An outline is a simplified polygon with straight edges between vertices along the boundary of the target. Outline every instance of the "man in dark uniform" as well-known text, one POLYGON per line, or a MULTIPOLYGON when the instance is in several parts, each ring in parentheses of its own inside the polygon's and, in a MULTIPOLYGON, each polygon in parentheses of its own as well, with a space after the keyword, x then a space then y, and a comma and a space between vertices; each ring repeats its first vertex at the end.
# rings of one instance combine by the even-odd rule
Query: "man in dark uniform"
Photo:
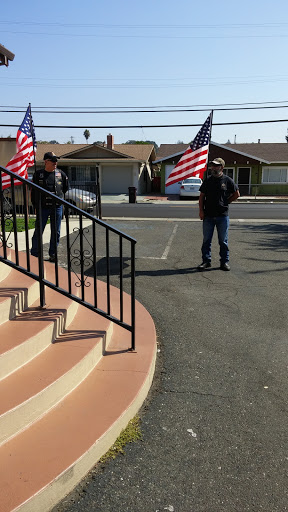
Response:
MULTIPOLYGON (((69 187, 68 179, 65 173, 57 168, 57 163, 58 157, 52 152, 48 152, 44 154, 45 170, 35 170, 33 177, 33 182, 48 191, 63 199, 63 197, 69 187)), ((55 261, 56 243, 58 247, 60 236, 61 222, 63 215, 63 206, 54 201, 52 198, 43 194, 41 200, 42 234, 50 216, 51 234, 49 252, 49 260, 53 262, 55 261), (56 227, 56 237, 55 234, 55 225, 56 227)), ((39 222, 37 207, 37 190, 32 188, 31 201, 36 211, 36 227, 32 239, 31 255, 38 257, 38 243, 37 222, 39 222)))
POLYGON ((221 270, 230 271, 229 258, 228 238, 229 218, 229 204, 237 199, 240 195, 238 187, 231 178, 223 174, 225 163, 222 158, 216 158, 210 163, 211 167, 211 175, 202 184, 200 188, 199 207, 199 216, 203 223, 202 263, 198 267, 199 272, 211 267, 211 244, 215 226, 217 230, 220 249, 220 266, 221 270))

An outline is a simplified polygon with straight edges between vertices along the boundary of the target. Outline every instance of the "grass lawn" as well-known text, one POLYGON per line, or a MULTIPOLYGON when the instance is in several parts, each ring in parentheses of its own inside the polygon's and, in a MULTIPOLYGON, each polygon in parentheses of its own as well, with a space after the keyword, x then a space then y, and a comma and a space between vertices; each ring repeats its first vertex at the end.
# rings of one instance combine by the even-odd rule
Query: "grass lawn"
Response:
MULTIPOLYGON (((24 218, 18 218, 16 219, 17 227, 17 232, 20 232, 25 231, 25 222, 24 218)), ((6 219, 5 224, 5 228, 6 232, 10 232, 14 230, 14 226, 13 219, 6 219)), ((35 228, 35 219, 33 218, 28 220, 28 228, 31 229, 35 228)))

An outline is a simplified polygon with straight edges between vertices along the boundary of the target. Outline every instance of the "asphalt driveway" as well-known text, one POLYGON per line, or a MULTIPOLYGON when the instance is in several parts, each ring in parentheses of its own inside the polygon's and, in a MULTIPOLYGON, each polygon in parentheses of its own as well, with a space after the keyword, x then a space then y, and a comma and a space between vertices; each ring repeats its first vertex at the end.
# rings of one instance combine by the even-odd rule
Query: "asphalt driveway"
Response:
POLYGON ((159 354, 155 380, 148 399, 141 413, 143 440, 126 446, 125 453, 102 467, 98 465, 64 502, 54 508, 54 512, 96 511, 101 512, 246 512, 282 512, 288 510, 287 475, 288 454, 287 401, 288 326, 287 314, 288 292, 288 224, 232 222, 230 232, 231 273, 219 270, 217 241, 213 242, 212 268, 200 274, 195 268, 200 262, 201 222, 161 221, 113 221, 112 223, 137 239, 137 297, 152 314, 158 334, 159 354))

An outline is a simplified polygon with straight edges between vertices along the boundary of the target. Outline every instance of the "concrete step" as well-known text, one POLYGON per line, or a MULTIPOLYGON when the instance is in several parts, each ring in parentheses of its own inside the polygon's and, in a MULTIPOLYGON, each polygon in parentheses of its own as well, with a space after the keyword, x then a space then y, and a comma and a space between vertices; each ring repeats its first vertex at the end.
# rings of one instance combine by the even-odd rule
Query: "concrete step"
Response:
MULTIPOLYGON (((38 282, 14 269, 11 269, 10 273, 0 284, 0 317, 2 321, 0 325, 0 379, 4 378, 36 356, 51 344, 69 325, 74 317, 79 304, 49 288, 46 289, 46 304, 44 309, 39 307, 39 286, 38 282)), ((67 280, 67 272, 59 267, 59 282, 65 284, 67 280)), ((53 277, 53 269, 51 264, 46 264, 46 278, 53 277)))
POLYGON ((53 407, 85 379, 101 358, 104 350, 109 344, 113 328, 113 323, 101 317, 95 323, 95 313, 80 305, 74 319, 62 335, 58 336, 54 343, 50 342, 47 348, 29 362, 0 381, 0 394, 1 398, 0 405, 0 444, 8 439, 40 417, 53 407), (93 325, 97 324, 97 329, 93 329, 93 325))
MULTIPOLYGON (((64 321, 62 332, 51 344, 51 331, 49 343, 31 358, 26 357, 25 362, 7 374, 0 383, 0 459, 0 512, 23 511, 48 511, 68 493, 86 474, 109 448, 129 421, 140 408, 149 390, 153 377, 156 354, 156 335, 153 320, 142 304, 136 303, 136 352, 130 352, 131 334, 115 324, 112 328, 111 322, 79 305, 70 323, 64 321)), ((36 313, 32 307, 1 326, 5 331, 5 340, 12 337, 9 333, 9 325, 13 324, 13 337, 17 338, 14 347, 9 349, 8 342, 0 358, 0 371, 5 363, 5 354, 29 344, 30 338, 19 343, 20 333, 26 324, 47 323, 51 313, 53 325, 58 313, 52 307, 56 299, 52 296, 41 322, 33 317, 36 313)), ((118 310, 119 289, 111 288, 112 312, 118 310)), ((106 284, 99 282, 99 293, 101 300, 105 303, 106 284)), ((68 303, 63 307, 66 298, 59 295, 58 300, 64 316, 68 303)), ((130 297, 124 294, 124 307, 130 311, 130 297)), ((47 272, 53 271, 53 264, 46 265, 47 272)), ((33 325, 32 333, 37 328, 33 325)))

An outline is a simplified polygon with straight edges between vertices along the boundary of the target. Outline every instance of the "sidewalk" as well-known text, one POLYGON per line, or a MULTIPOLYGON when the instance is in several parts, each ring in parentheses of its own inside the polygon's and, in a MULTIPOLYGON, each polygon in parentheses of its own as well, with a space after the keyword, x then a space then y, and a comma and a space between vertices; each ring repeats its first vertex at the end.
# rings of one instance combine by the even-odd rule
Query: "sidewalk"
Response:
MULTIPOLYGON (((158 204, 170 202, 185 204, 185 202, 188 204, 197 202, 197 198, 188 199, 185 201, 179 199, 179 195, 175 195, 155 194, 151 193, 149 194, 137 195, 136 200, 137 203, 147 203, 158 204)), ((258 203, 262 203, 281 202, 288 203, 288 196, 240 196, 237 202, 258 203)), ((129 203, 129 194, 116 194, 112 195, 106 194, 101 196, 101 203, 129 203)))

